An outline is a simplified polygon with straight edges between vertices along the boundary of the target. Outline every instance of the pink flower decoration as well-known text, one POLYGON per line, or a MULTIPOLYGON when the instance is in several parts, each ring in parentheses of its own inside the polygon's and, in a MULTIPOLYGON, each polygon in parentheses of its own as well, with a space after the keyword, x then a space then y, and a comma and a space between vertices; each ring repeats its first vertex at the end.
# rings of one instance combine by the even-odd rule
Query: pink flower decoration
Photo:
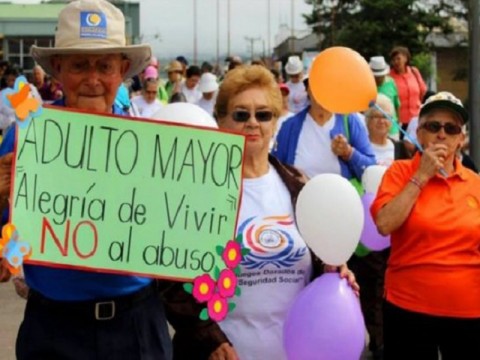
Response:
POLYGON ((232 297, 235 293, 235 289, 237 285, 237 278, 233 271, 229 269, 225 269, 220 272, 220 273, 217 284, 220 295, 226 298, 232 297))
POLYGON ((225 298, 224 298, 218 293, 217 293, 212 296, 208 302, 207 306, 208 308, 208 314, 211 319, 215 321, 222 321, 226 316, 228 312, 228 304, 225 298))
POLYGON ((227 267, 231 269, 237 267, 241 260, 241 249, 239 243, 236 242, 232 240, 228 241, 222 254, 222 257, 227 267))
POLYGON ((209 301, 214 293, 215 287, 215 282, 208 273, 203 275, 199 276, 194 279, 193 289, 192 293, 194 297, 197 301, 202 302, 209 301))

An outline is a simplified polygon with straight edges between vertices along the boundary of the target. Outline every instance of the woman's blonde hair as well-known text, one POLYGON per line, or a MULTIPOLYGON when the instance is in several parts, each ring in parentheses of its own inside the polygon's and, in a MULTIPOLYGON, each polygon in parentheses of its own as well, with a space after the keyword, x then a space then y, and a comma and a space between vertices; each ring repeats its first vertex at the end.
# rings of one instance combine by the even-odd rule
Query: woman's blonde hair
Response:
POLYGON ((270 105, 275 117, 278 118, 282 110, 282 96, 278 84, 269 70, 262 66, 255 65, 251 66, 240 66, 228 72, 220 86, 217 97, 214 112, 217 119, 227 116, 229 101, 238 94, 246 90, 254 88, 258 88, 266 90, 270 105))

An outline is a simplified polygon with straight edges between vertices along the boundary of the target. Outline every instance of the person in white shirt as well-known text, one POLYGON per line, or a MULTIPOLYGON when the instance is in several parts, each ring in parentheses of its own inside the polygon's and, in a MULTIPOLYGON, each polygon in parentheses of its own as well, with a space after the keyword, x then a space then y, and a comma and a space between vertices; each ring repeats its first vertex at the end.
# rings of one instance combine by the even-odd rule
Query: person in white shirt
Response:
MULTIPOLYGON (((302 289, 311 281, 313 275, 319 275, 323 269, 321 262, 311 254, 298 230, 295 219, 295 199, 305 180, 301 173, 292 167, 285 166, 269 154, 269 146, 282 106, 281 94, 277 84, 267 69, 258 65, 238 67, 230 71, 220 87, 215 108, 215 113, 220 129, 231 130, 246 136, 243 169, 242 191, 241 204, 238 219, 237 233, 242 235, 243 247, 250 249, 250 253, 244 256, 240 263, 241 271, 238 280, 242 287, 242 295, 231 300, 236 304, 236 309, 218 324, 232 344, 221 344, 217 359, 234 360, 285 360, 286 356, 282 344, 283 325, 289 308, 302 289)), ((346 277, 354 290, 358 291, 354 276, 346 266, 340 266, 340 277, 346 277)))
POLYGON ((192 64, 186 71, 186 78, 184 82, 180 86, 180 90, 185 96, 188 102, 194 104, 202 97, 202 93, 198 90, 198 85, 201 75, 201 71, 199 67, 192 64))
POLYGON ((202 74, 199 82, 198 89, 202 94, 202 97, 198 100, 196 104, 207 112, 212 116, 216 99, 216 93, 218 89, 217 77, 213 73, 207 72, 202 74))
MULTIPOLYGON (((385 117, 383 113, 373 107, 370 107, 365 114, 365 118, 370 141, 376 158, 379 165, 390 166, 395 157, 395 149, 394 142, 388 137, 390 129, 392 125, 391 121, 385 117)), ((387 115, 392 116, 395 110, 392 102, 385 94, 378 93, 376 103, 387 115)))
POLYGON ((303 82, 303 72, 304 68, 301 59, 297 56, 290 56, 286 65, 285 70, 289 77, 289 80, 286 84, 290 90, 289 99, 289 110, 294 113, 297 113, 305 108, 309 105, 308 95, 303 82))
POLYGON ((158 80, 154 78, 149 77, 144 80, 142 88, 141 94, 131 99, 132 109, 132 115, 135 116, 148 118, 155 114, 158 110, 164 106, 160 101, 157 96, 158 92, 158 80))

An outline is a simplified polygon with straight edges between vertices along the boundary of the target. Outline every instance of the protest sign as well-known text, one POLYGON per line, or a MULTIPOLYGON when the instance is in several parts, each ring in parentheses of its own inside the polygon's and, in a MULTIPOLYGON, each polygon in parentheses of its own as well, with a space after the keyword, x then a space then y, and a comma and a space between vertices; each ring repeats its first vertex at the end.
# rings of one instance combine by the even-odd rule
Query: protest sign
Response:
POLYGON ((73 267, 95 271, 127 273, 184 280, 190 280, 201 274, 210 273, 222 261, 215 248, 234 238, 241 188, 242 159, 244 143, 244 136, 208 129, 204 129, 50 108, 44 108, 41 115, 32 119, 27 125, 17 128, 16 155, 11 200, 11 222, 15 225, 21 241, 30 243, 32 253, 28 262, 50 266, 73 267))

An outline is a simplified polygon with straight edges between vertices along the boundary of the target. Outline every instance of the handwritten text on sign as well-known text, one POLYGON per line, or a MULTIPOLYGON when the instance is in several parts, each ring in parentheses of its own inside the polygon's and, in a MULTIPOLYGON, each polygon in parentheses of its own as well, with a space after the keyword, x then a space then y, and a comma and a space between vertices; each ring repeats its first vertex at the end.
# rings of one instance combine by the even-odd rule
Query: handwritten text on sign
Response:
POLYGON ((23 129, 18 128, 12 211, 12 221, 19 231, 23 240, 30 242, 33 250, 30 262, 117 272, 125 272, 180 279, 191 279, 200 274, 211 271, 220 260, 215 251, 216 245, 222 245, 234 236, 241 186, 242 157, 244 142, 243 136, 207 130, 52 109, 44 109, 42 116, 34 119, 23 129))

